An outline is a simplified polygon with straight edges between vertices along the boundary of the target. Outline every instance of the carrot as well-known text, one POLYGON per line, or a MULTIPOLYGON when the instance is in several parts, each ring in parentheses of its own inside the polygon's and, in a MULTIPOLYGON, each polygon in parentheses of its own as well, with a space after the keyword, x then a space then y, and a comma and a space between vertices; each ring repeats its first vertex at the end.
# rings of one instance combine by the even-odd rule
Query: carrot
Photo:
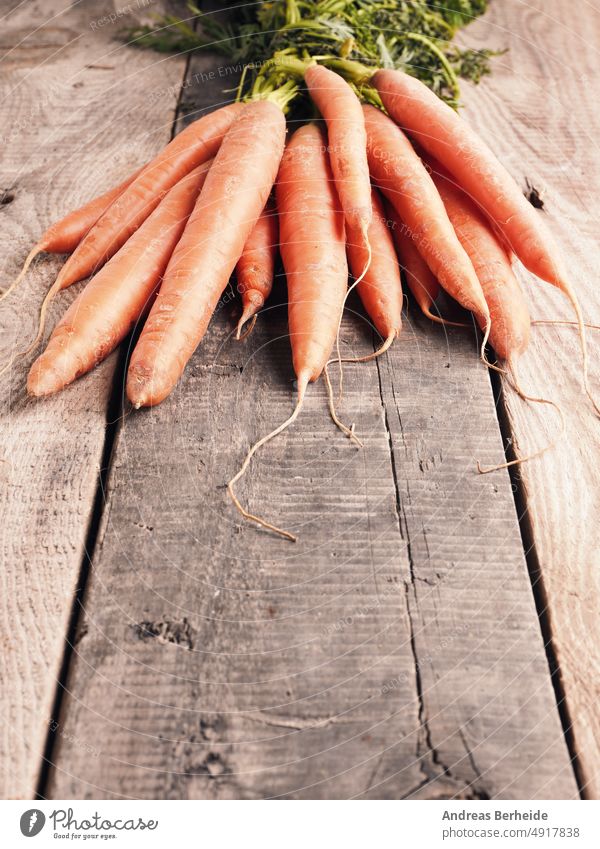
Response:
POLYGON ((455 233, 434 183, 418 155, 402 131, 385 115, 374 107, 368 105, 364 107, 367 129, 369 166, 374 181, 394 207, 412 240, 434 275, 447 292, 464 307, 474 313, 485 334, 482 346, 482 357, 485 361, 484 349, 490 330, 490 314, 482 289, 469 258, 455 233))
MULTIPOLYGON (((399 269, 393 240, 387 222, 385 210, 377 191, 373 189, 371 198, 372 208, 372 220, 367 234, 372 250, 372 260, 367 272, 357 286, 357 291, 366 311, 387 347, 400 333, 402 322, 402 289, 399 269)), ((347 237, 347 252, 351 271, 355 277, 359 277, 365 267, 367 259, 367 251, 362 241, 358 243, 347 237)))
POLYGON ((243 311, 237 326, 236 339, 245 338, 253 329, 256 319, 256 314, 263 306, 271 291, 273 283, 278 241, 278 224, 277 211, 273 201, 269 199, 244 247, 243 253, 236 266, 237 288, 241 295, 243 311), (252 318, 251 324, 242 336, 242 329, 245 323, 252 318))
MULTIPOLYGON (((346 222, 346 227, 351 242, 357 242, 359 234, 365 246, 364 266, 355 272, 355 280, 346 293, 346 300, 353 288, 359 286, 371 264, 371 248, 369 240, 369 229, 372 217, 371 188, 366 148, 367 139, 364 117, 359 99, 348 83, 337 73, 321 65, 312 64, 305 70, 304 77, 313 101, 323 116, 327 125, 329 157, 337 191, 346 222)), ((343 379, 342 362, 339 343, 342 316, 340 316, 336 338, 336 347, 340 379, 339 393, 341 398, 343 379)))
POLYGON ((531 272, 558 288, 570 301, 577 320, 582 354, 582 377, 585 390, 599 416, 600 408, 593 397, 588 378, 588 358, 583 316, 578 298, 568 279, 563 259, 549 232, 514 180, 479 136, 448 106, 441 101, 420 81, 400 71, 392 70, 379 70, 372 76, 371 81, 375 85, 385 107, 393 119, 410 134, 451 173, 458 183, 482 208, 506 241, 509 247, 531 272))
POLYGON ((351 232, 358 231, 367 239, 367 231, 372 218, 371 190, 366 152, 366 136, 365 123, 360 101, 348 83, 338 74, 321 65, 313 64, 306 69, 304 77, 312 99, 326 122, 328 137, 328 151, 336 187, 348 228, 351 232))
POLYGON ((9 295, 24 277, 35 257, 44 252, 51 253, 71 253, 99 218, 139 174, 142 169, 138 169, 135 173, 118 185, 110 189, 103 194, 93 199, 78 209, 68 214, 63 218, 49 227, 40 238, 27 257, 21 271, 13 282, 0 296, 0 301, 9 295))
POLYGON ((431 320, 439 322, 444 321, 430 311, 440 291, 440 285, 416 247, 406 228, 392 204, 386 203, 386 209, 387 213, 392 222, 392 231, 398 257, 401 266, 404 272, 407 285, 421 310, 431 320))
POLYGON ((174 138, 140 173, 98 220, 70 256, 43 300, 39 315, 38 329, 35 337, 28 347, 11 358, 9 365, 19 356, 26 356, 36 347, 43 335, 48 307, 58 291, 88 276, 119 250, 156 207, 169 189, 194 168, 211 158, 218 149, 224 135, 243 107, 241 104, 231 104, 196 121, 174 138))
POLYGON ((266 100, 246 104, 227 133, 211 168, 189 221, 168 265, 160 290, 132 356, 127 379, 127 396, 136 408, 158 404, 170 393, 204 334, 219 298, 226 286, 250 234, 264 207, 275 180, 285 141, 285 119, 280 107, 266 100))
POLYGON ((308 383, 317 380, 325 366, 335 341, 348 283, 348 272, 346 259, 344 217, 340 208, 323 134, 315 124, 308 124, 297 130, 285 150, 277 179, 276 197, 280 223, 280 250, 287 278, 288 294, 288 318, 294 370, 297 378, 297 401, 291 416, 282 424, 251 447, 239 471, 227 484, 230 497, 243 516, 293 541, 294 535, 277 527, 244 509, 235 495, 234 486, 243 475, 257 450, 292 424, 300 413, 308 383))
POLYGON ((209 162, 192 171, 171 189, 157 207, 128 241, 91 280, 71 305, 53 332, 46 350, 34 363, 28 377, 28 392, 37 397, 55 393, 92 368, 108 356, 129 332, 147 308, 193 208, 210 166, 209 162))
POLYGON ((492 323, 490 342, 496 353, 501 359, 510 360, 524 351, 528 345, 530 330, 530 318, 526 302, 512 268, 511 258, 504 245, 500 243, 480 209, 449 177, 448 173, 435 161, 427 158, 426 163, 432 168, 432 176, 457 235, 473 264, 489 307, 492 323))
POLYGON ((215 155, 226 133, 243 107, 239 104, 231 104, 207 115, 191 124, 174 138, 143 170, 104 214, 77 248, 59 274, 60 288, 64 288, 87 276, 117 251, 156 207, 166 192, 186 174, 215 155))
MULTIPOLYGON (((363 240, 357 243, 347 235, 346 247, 351 272, 358 278, 357 291, 368 315, 383 341, 377 351, 362 357, 340 357, 338 352, 337 363, 360 363, 369 361, 385 353, 399 334, 402 326, 402 310, 403 300, 401 278, 394 244, 382 201, 377 191, 372 188, 372 220, 367 234, 371 251, 366 248, 363 240), (363 274, 367 262, 367 271, 363 274)), ((330 412, 332 419, 339 429, 360 446, 361 442, 355 434, 353 426, 349 428, 340 421, 336 412, 333 391, 328 370, 331 360, 325 365, 324 374, 330 412)))

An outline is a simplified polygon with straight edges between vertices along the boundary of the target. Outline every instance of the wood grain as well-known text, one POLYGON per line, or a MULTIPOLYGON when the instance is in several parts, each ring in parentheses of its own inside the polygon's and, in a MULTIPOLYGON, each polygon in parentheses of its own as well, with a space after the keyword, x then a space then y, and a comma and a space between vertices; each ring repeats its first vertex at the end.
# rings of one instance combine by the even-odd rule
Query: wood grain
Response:
MULTIPOLYGON (((465 116, 489 142, 522 186, 526 177, 545 192, 544 218, 566 256, 571 277, 589 322, 600 324, 598 220, 600 213, 600 118, 597 107, 600 90, 600 78, 597 71, 600 39, 600 9, 593 3, 578 4, 576 16, 562 0, 511 0, 491 4, 489 14, 468 29, 470 44, 509 48, 508 53, 494 61, 494 72, 482 86, 467 89, 465 116)), ((527 502, 526 522, 530 523, 534 547, 532 557, 539 567, 554 648, 586 796, 600 799, 600 522, 600 480, 598 474, 598 419, 581 389, 581 360, 576 332, 570 327, 538 327, 534 329, 530 347, 519 363, 519 375, 528 392, 557 401, 566 416, 566 430, 557 447, 538 460, 522 466, 519 474, 527 502)), ((517 452, 521 456, 556 439, 560 424, 551 412, 524 404, 507 389, 506 401, 517 452)), ((521 276, 534 318, 573 319, 569 306, 555 290, 523 271, 521 276)), ((590 330, 591 384, 600 397, 599 336, 590 330)))
MULTIPOLYGON (((36 238, 52 222, 126 176, 154 153, 169 137, 183 66, 182 61, 159 62, 154 55, 124 49, 115 38, 115 27, 97 23, 110 9, 101 1, 73 6, 51 0, 42 4, 22 4, 11 13, 12 2, 0 4, 3 15, 0 64, 1 146, 0 186, 6 191, 0 210, 0 272, 3 284, 14 276, 36 238)), ((57 723, 52 711, 68 622, 83 557, 104 443, 107 409, 116 360, 112 356, 103 366, 59 396, 44 402, 28 400, 24 392, 28 362, 19 362, 3 377, 0 470, 2 589, 0 604, 0 761, 0 796, 23 798, 34 794, 50 723, 57 723)), ((59 268, 59 258, 41 258, 19 294, 1 304, 2 360, 31 337, 41 297, 59 268)), ((53 308, 50 325, 72 300, 79 287, 75 285, 53 308)))
MULTIPOLYGON (((285 307, 275 301, 245 345, 233 341, 233 302, 224 303, 174 394, 158 408, 126 417, 116 445, 103 522, 74 656, 47 795, 52 798, 508 798, 577 797, 577 790, 560 726, 527 575, 508 475, 491 482, 476 475, 474 460, 499 461, 502 450, 488 377, 477 361, 475 341, 455 333, 450 341, 427 325, 410 325, 389 360, 347 369, 344 414, 354 419, 367 447, 359 452, 330 425, 321 385, 312 386, 305 410, 295 426, 259 456, 238 492, 253 507, 300 536, 295 546, 240 521, 223 488, 250 443, 290 413, 293 387, 285 307)), ((373 348, 372 333, 359 313, 349 316, 343 330, 344 350, 359 353, 373 348)))

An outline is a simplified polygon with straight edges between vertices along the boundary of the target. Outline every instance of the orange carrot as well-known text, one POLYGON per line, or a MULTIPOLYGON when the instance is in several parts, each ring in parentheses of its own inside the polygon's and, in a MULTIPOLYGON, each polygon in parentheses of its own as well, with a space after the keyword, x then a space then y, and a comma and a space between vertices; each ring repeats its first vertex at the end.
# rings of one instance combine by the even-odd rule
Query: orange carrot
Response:
POLYGON ((528 309, 521 289, 512 269, 511 258, 504 245, 500 243, 480 209, 452 180, 442 167, 435 161, 427 159, 427 164, 432 168, 432 176, 459 239, 471 259, 488 304, 492 321, 490 343, 499 357, 508 361, 524 351, 529 341, 530 321, 528 309))
POLYGON ((219 299, 267 200, 275 180, 285 141, 285 118, 280 108, 266 99, 245 105, 225 137, 209 173, 189 221, 168 265, 160 290, 132 356, 127 379, 127 395, 136 408, 157 404, 170 393, 204 334, 219 299))
MULTIPOLYGON (((366 128, 360 101, 351 87, 339 74, 321 65, 313 64, 306 69, 304 76, 312 99, 325 119, 327 127, 329 157, 339 199, 344 213, 349 240, 354 243, 362 240, 365 247, 363 268, 355 272, 355 280, 346 294, 345 301, 352 289, 359 286, 371 264, 372 252, 368 235, 372 217, 371 188, 366 148, 366 128)), ((336 347, 340 379, 339 396, 342 397, 343 373, 339 341, 341 314, 336 335, 336 347)))
POLYGON ((78 209, 68 214, 62 219, 49 227, 29 253, 19 274, 13 282, 0 296, 0 300, 8 296, 25 276, 33 260, 39 253, 69 253, 73 251, 100 217, 138 175, 142 169, 138 169, 135 173, 118 185, 110 189, 103 194, 93 199, 78 209))
POLYGON ((211 158, 217 150, 224 135, 244 106, 240 104, 231 104, 196 121, 180 133, 158 156, 142 169, 140 173, 98 220, 70 256, 43 300, 39 315, 38 329, 35 337, 28 347, 11 358, 9 365, 19 356, 26 356, 36 347, 43 335, 48 307, 58 291, 86 277, 114 255, 157 206, 168 190, 194 168, 211 158))
POLYGON ((490 329, 490 315, 481 287, 469 258, 456 236, 436 187, 421 160, 404 134, 389 118, 376 108, 368 105, 364 107, 367 128, 369 165, 374 182, 383 192, 394 207, 405 225, 407 233, 444 289, 464 307, 474 313, 480 325, 485 331, 484 346, 490 329))
POLYGON ((146 310, 193 208, 210 166, 207 162, 187 175, 169 191, 157 207, 129 240, 90 281, 71 305, 55 329, 45 351, 32 366, 28 379, 28 392, 36 397, 55 393, 105 359, 123 339, 146 310))
POLYGON ((577 318, 582 355, 582 374, 585 390, 599 415, 600 407, 593 398, 588 378, 588 358, 583 316, 577 296, 569 282, 563 259, 545 226, 514 180, 479 136, 448 106, 441 101, 420 81, 400 71, 392 70, 376 71, 371 79, 380 94, 383 103, 392 118, 409 133, 452 174, 458 183, 482 208, 506 241, 510 248, 530 271, 558 288, 569 300, 577 318))
POLYGON ((344 218, 341 212, 323 134, 315 124, 309 124, 296 131, 283 156, 277 183, 276 192, 280 223, 280 250, 286 274, 288 291, 288 316, 293 362, 298 384, 298 397, 302 399, 308 382, 318 380, 333 347, 348 281, 348 270, 346 258, 344 218))
POLYGON ((244 107, 240 104, 230 104, 195 121, 174 138, 142 171, 105 213, 78 246, 61 271, 56 282, 62 289, 86 277, 118 250, 156 207, 166 192, 186 174, 215 155, 225 134, 244 107))
POLYGON ((348 229, 362 234, 365 239, 372 215, 369 170, 366 153, 366 136, 365 123, 359 99, 346 81, 338 74, 321 65, 313 64, 308 67, 304 77, 312 99, 325 120, 327 127, 329 156, 337 191, 344 213, 348 229))
MULTIPOLYGON (((385 342, 391 341, 399 335, 402 323, 402 288, 399 268, 393 241, 382 202, 376 190, 372 190, 372 218, 368 233, 368 237, 372 250, 372 259, 367 272, 357 286, 357 291, 365 308, 377 331, 385 342)), ((362 240, 358 243, 347 237, 347 252, 351 271, 356 278, 362 273, 368 259, 367 250, 362 240)))
POLYGON ((428 318, 440 322, 440 318, 431 312, 433 304, 440 292, 440 285, 416 247, 406 228, 392 205, 388 203, 386 207, 387 212, 392 221, 392 232, 400 264, 404 272, 407 285, 421 310, 428 318))
POLYGON ((274 202, 270 199, 264 209, 246 243, 242 254, 236 266, 237 288, 241 296, 243 310, 237 326, 236 339, 245 338, 253 329, 257 312, 262 308, 272 289, 278 245, 278 223, 277 212, 274 202), (242 329, 245 323, 252 318, 251 324, 242 336, 242 329))
POLYGON ((280 250, 286 274, 288 290, 288 319, 294 369, 297 377, 297 402, 290 417, 269 434, 263 437, 250 448, 240 469, 228 484, 228 492, 236 507, 244 517, 292 541, 297 541, 294 535, 247 511, 240 503, 234 491, 234 486, 244 474, 256 451, 291 425, 300 413, 308 383, 317 380, 324 368, 335 341, 348 284, 348 271, 346 259, 344 218, 336 191, 323 133, 315 124, 307 124, 296 131, 284 152, 277 180, 276 195, 280 227, 280 250))

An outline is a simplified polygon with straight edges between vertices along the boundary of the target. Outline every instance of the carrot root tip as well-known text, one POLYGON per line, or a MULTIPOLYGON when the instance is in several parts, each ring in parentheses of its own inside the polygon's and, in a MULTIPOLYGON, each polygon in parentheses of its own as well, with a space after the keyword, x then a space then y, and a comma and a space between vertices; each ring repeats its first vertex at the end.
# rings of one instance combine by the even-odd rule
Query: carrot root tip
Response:
POLYGON ((257 319, 257 315, 254 311, 253 305, 249 304, 245 308, 240 318, 238 323, 235 337, 236 341, 243 341, 251 334, 255 326, 257 319), (242 330, 245 324, 250 318, 250 323, 242 334, 242 330))
POLYGON ((298 376, 298 399, 292 413, 289 418, 270 433, 260 439, 251 446, 238 472, 227 484, 228 493, 236 508, 245 519, 252 521, 292 542, 297 542, 297 537, 291 533, 246 510, 241 504, 234 491, 234 486, 245 473, 252 458, 259 448, 277 436, 291 425, 296 419, 301 411, 305 392, 308 382, 308 375, 303 374, 298 376))
POLYGON ((35 257, 42 253, 44 249, 40 244, 36 244, 32 249, 26 258, 23 267, 13 282, 5 289, 0 289, 0 301, 2 301, 12 293, 26 275, 35 257))

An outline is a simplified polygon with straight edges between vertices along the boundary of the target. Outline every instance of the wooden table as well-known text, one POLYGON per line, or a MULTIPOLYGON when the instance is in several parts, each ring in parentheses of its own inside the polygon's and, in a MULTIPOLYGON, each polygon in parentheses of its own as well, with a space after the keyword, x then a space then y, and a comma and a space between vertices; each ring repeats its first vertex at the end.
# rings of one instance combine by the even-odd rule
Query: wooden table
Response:
MULTIPOLYGON (((365 439, 358 451, 334 429, 328 417, 322 384, 313 386, 298 424, 259 455, 239 492, 245 501, 300 535, 295 546, 240 521, 223 489, 251 442, 289 414, 294 394, 283 282, 247 343, 232 340, 234 301, 220 309, 173 396, 158 408, 123 417, 124 349, 59 396, 40 402, 25 397, 26 362, 3 375, 0 468, 2 566, 0 688, 2 796, 68 798, 261 798, 266 797, 559 798, 600 797, 599 621, 600 565, 598 422, 582 394, 576 338, 571 327, 536 327, 519 372, 525 387, 562 405, 568 424, 558 447, 514 474, 477 475, 475 462, 501 463, 507 443, 520 455, 544 444, 559 429, 554 415, 505 396, 478 361, 473 333, 435 328, 411 307, 401 339, 380 361, 347 368, 343 412, 365 439)), ((186 120, 218 102, 234 71, 219 57, 169 57, 124 47, 117 37, 119 25, 103 17, 120 4, 47 2, 21 5, 2 1, 0 232, 2 280, 9 280, 48 223, 120 180, 159 150, 186 120)), ((600 19, 598 2, 579 3, 576 16, 562 0, 497 0, 465 37, 475 46, 509 47, 479 88, 465 87, 465 117, 486 137, 521 185, 527 177, 546 190, 545 217, 564 250, 589 321, 600 321, 598 227, 600 173, 597 53, 600 19)), ((31 335, 39 302, 61 262, 48 256, 37 262, 21 293, 1 305, 4 355, 31 335)), ((522 274, 534 317, 570 318, 569 308, 549 286, 522 274)), ((343 352, 366 354, 376 342, 357 303, 343 322, 343 352)), ((593 384, 600 395, 597 339, 590 333, 593 384)), ((75 285, 52 308, 53 323, 80 289, 75 285)))

